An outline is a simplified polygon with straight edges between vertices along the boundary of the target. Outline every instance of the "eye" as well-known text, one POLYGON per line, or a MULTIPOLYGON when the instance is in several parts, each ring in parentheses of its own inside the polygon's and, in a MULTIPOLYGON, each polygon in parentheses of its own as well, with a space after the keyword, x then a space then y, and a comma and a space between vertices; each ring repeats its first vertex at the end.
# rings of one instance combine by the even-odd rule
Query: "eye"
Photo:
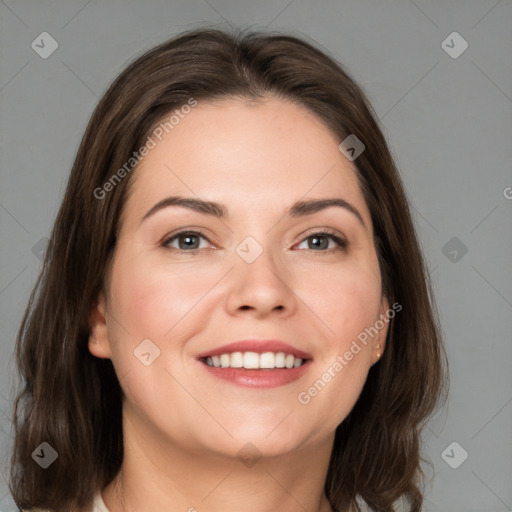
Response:
POLYGON ((161 244, 162 247, 171 248, 179 250, 184 250, 189 252, 195 250, 203 248, 198 246, 199 240, 201 237, 209 243, 211 242, 200 232, 194 231, 182 231, 177 233, 170 237, 165 239, 161 244), (178 247, 172 247, 171 245, 174 241, 178 241, 178 247))
MULTIPOLYGON (((348 242, 335 234, 335 232, 327 230, 323 230, 312 234, 306 237, 301 243, 302 244, 307 241, 311 241, 306 249, 318 252, 331 252, 341 250, 345 250, 348 246, 348 242), (338 247, 329 247, 329 241, 333 241, 338 247)), ((160 245, 165 248, 180 250, 187 252, 192 252, 206 247, 200 247, 200 238, 211 244, 210 240, 201 232, 188 230, 184 230, 173 235, 163 240, 160 245), (172 245, 175 242, 179 243, 177 247, 172 245)))
POLYGON ((348 242, 335 234, 334 232, 327 230, 322 230, 324 231, 317 232, 307 236, 301 244, 309 240, 312 241, 311 242, 306 249, 313 250, 317 252, 331 252, 339 250, 345 250, 348 246, 348 242), (338 248, 329 247, 329 241, 334 241, 338 246, 338 248))

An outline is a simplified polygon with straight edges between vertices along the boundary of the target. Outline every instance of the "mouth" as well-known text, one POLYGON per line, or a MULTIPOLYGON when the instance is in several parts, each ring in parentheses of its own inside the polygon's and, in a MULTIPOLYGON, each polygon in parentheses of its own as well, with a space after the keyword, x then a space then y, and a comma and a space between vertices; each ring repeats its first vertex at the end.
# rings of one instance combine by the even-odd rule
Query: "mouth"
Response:
POLYGON ((254 388, 269 388, 288 384, 300 378, 310 366, 313 360, 312 355, 284 342, 277 340, 245 340, 220 347, 198 355, 197 359, 211 375, 237 385, 254 388))
POLYGON ((297 368, 304 365, 309 359, 305 359, 297 357, 292 354, 283 352, 266 352, 260 353, 248 351, 244 352, 240 352, 227 353, 199 358, 203 363, 211 367, 220 368, 231 368, 253 370, 271 371, 277 369, 288 369, 297 368))

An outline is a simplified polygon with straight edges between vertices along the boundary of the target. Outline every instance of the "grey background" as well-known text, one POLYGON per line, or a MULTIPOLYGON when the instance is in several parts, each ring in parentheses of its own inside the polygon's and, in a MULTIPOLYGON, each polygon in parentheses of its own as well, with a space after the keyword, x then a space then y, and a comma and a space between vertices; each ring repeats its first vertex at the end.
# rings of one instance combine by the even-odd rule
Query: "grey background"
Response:
MULTIPOLYGON (((53 223, 82 133, 96 103, 109 84, 133 57, 184 30, 207 24, 225 28, 231 25, 288 32, 308 39, 341 62, 367 93, 382 124, 413 206, 414 218, 431 272, 451 366, 451 390, 448 405, 429 424, 425 434, 425 455, 431 459, 435 471, 430 472, 424 511, 497 512, 512 510, 512 346, 511 342, 512 312, 512 187, 512 2, 503 0, 457 1, 401 0, 389 1, 279 0, 255 2, 226 0, 152 1, 91 0, 53 1, 4 0, 0 2, 1 43, 0 102, 1 115, 0 266, 0 323, 0 511, 14 510, 5 479, 12 436, 11 418, 12 386, 15 381, 13 350, 17 328, 40 266, 39 255, 53 223), (45 30, 58 42, 58 49, 45 60, 30 45, 45 30), (458 58, 451 58, 441 43, 456 30, 470 45, 458 58), (454 470, 451 466, 461 462, 464 448, 469 457, 454 470)), ((445 43, 457 50, 462 46, 453 37, 445 43)))

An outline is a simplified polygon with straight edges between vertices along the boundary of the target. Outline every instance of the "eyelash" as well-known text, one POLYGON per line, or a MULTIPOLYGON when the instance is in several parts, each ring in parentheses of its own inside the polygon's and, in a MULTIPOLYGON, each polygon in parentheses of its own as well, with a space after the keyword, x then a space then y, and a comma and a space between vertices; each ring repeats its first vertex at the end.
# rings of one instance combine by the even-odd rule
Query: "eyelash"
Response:
MULTIPOLYGON (((310 251, 322 253, 331 253, 339 251, 346 251, 349 245, 348 241, 336 235, 335 232, 328 229, 325 229, 311 234, 302 239, 299 243, 301 243, 308 239, 313 237, 324 236, 336 242, 339 246, 339 248, 322 250, 306 249, 310 251)), ((198 235, 211 243, 209 239, 202 233, 198 231, 184 230, 164 239, 160 245, 164 248, 170 250, 175 250, 194 254, 201 249, 196 249, 186 250, 168 247, 168 244, 177 239, 182 235, 198 235)))

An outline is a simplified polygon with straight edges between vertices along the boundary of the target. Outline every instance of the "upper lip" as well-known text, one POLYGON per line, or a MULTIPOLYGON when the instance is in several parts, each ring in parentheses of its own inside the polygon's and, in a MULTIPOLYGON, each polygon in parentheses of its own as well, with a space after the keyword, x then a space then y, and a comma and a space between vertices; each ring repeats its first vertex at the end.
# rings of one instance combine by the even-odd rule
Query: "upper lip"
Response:
POLYGON ((224 345, 205 351, 197 356, 198 359, 205 358, 209 356, 221 355, 221 354, 237 352, 253 352, 257 353, 274 352, 282 352, 288 354, 292 354, 295 358, 300 358, 305 360, 312 359, 312 355, 297 348, 283 341, 275 339, 266 339, 262 340, 250 339, 246 339, 224 345))

